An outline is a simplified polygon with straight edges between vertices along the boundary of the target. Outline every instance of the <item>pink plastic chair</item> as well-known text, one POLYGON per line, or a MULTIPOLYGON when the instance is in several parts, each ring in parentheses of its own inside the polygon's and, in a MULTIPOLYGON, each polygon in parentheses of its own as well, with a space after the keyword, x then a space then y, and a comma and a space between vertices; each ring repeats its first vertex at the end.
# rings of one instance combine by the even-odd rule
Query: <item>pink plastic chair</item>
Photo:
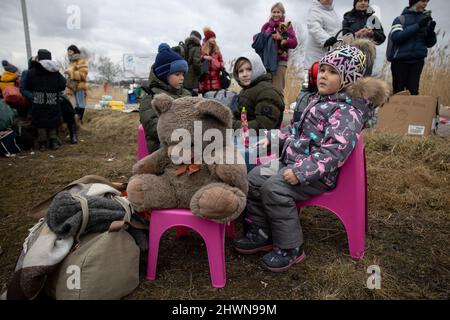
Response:
POLYGON ((363 140, 363 136, 361 136, 351 154, 340 170, 336 188, 331 191, 311 198, 302 202, 297 202, 297 207, 318 206, 333 212, 342 222, 346 230, 348 240, 350 256, 354 259, 358 260, 364 258, 365 246, 365 235, 368 230, 367 183, 365 148, 363 140))
MULTIPOLYGON (((349 246, 349 251, 352 258, 358 260, 364 258, 365 246, 365 234, 368 230, 367 183, 365 149, 364 145, 363 136, 361 136, 351 154, 340 170, 336 188, 329 192, 313 197, 308 200, 301 202, 297 202, 297 207, 318 206, 333 212, 341 221, 346 229, 349 246)), ((258 164, 264 164, 276 158, 273 154, 258 160, 258 164)))
POLYGON ((181 226, 191 228, 201 235, 205 242, 208 256, 211 280, 212 286, 216 288, 223 288, 226 284, 225 249, 225 231, 226 225, 207 220, 201 219, 193 215, 190 210, 184 209, 166 209, 162 210, 152 210, 150 218, 149 241, 149 248, 147 272, 147 280, 151 281, 155 280, 160 239, 165 231, 173 227, 181 226))
MULTIPOLYGON (((221 288, 225 286, 226 282, 225 259, 224 243, 225 239, 225 229, 227 229, 228 237, 234 240, 235 234, 234 222, 228 223, 228 229, 226 224, 221 224, 211 221, 205 220, 193 215, 189 209, 165 209, 163 210, 153 210, 150 215, 149 248, 147 280, 155 280, 158 251, 160 238, 165 231, 176 226, 176 237, 178 238, 187 234, 188 230, 192 229, 201 235, 205 242, 207 250, 211 276, 211 280, 213 287, 221 288)), ((140 124, 137 135, 138 139, 138 148, 137 155, 139 160, 148 155, 144 129, 140 124)))
POLYGON ((137 159, 140 160, 149 154, 146 141, 145 133, 144 129, 142 125, 139 125, 137 133, 137 142, 138 146, 137 153, 137 159))

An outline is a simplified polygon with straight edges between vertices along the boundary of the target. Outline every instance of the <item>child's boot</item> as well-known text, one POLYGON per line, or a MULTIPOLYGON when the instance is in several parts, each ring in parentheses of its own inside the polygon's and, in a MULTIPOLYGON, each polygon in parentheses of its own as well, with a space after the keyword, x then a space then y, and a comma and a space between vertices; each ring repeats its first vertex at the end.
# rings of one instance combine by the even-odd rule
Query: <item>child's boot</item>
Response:
POLYGON ((53 138, 54 139, 50 139, 50 148, 51 150, 55 150, 59 149, 60 145, 58 143, 57 139, 53 138))
POLYGON ((306 257, 302 246, 292 249, 283 249, 275 248, 269 253, 263 256, 262 263, 263 267, 271 271, 275 272, 279 272, 287 270, 293 265, 298 263, 302 261, 306 257))
POLYGON ((47 150, 47 141, 39 141, 39 151, 42 151, 40 152, 47 150))
POLYGON ((267 233, 264 230, 253 224, 249 228, 249 229, 244 238, 239 239, 234 241, 234 248, 239 252, 243 254, 251 254, 262 251, 270 251, 273 247, 271 239, 267 233))

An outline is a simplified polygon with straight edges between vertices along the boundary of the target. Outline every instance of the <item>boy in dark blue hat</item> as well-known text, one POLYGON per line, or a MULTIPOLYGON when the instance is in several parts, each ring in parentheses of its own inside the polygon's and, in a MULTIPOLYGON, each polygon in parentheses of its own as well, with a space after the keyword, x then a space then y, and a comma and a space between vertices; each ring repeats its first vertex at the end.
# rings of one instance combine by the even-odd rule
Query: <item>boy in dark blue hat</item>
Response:
POLYGON ((155 62, 151 68, 149 79, 149 87, 150 93, 144 97, 140 105, 140 121, 145 130, 148 150, 150 154, 159 148, 159 141, 157 133, 157 128, 158 116, 154 110, 151 103, 154 95, 162 93, 165 93, 175 99, 192 95, 189 91, 183 88, 184 77, 188 70, 188 65, 184 58, 170 48, 169 44, 163 43, 159 45, 155 62))

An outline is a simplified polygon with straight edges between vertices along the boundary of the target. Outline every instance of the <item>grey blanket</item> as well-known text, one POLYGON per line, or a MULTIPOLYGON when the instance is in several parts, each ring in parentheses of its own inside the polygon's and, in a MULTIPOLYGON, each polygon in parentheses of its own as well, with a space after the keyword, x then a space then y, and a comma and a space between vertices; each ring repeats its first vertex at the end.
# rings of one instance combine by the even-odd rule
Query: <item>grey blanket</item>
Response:
MULTIPOLYGON (((72 196, 69 191, 63 191, 56 195, 49 208, 47 218, 49 228, 60 238, 75 237, 82 223, 82 211, 80 202, 72 196)), ((110 197, 100 196, 90 196, 86 198, 88 202, 89 212, 89 218, 85 233, 103 232, 107 230, 113 221, 122 220, 125 214, 124 208, 117 202, 110 197)))

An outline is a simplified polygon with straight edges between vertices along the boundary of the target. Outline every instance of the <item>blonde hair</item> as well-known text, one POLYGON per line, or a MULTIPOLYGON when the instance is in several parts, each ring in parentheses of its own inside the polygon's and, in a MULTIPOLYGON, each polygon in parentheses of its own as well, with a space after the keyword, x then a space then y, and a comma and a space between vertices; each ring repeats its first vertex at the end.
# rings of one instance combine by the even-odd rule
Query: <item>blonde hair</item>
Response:
POLYGON ((277 8, 281 11, 284 16, 286 12, 285 9, 284 5, 280 2, 278 2, 274 4, 271 8, 271 14, 272 12, 275 8, 277 8))
POLYGON ((220 52, 220 48, 218 47, 217 43, 212 44, 209 40, 202 44, 201 51, 203 55, 211 55, 217 52, 220 52))

